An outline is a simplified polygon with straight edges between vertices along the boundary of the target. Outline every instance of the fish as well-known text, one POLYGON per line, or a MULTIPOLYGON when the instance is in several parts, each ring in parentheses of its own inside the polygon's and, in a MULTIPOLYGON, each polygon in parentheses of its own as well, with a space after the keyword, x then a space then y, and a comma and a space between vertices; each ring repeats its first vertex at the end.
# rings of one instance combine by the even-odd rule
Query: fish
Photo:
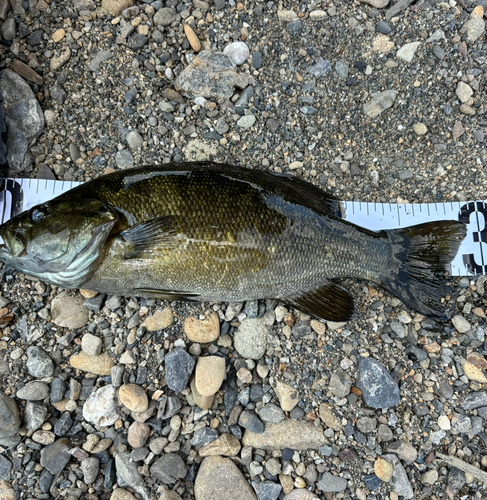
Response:
POLYGON ((146 166, 110 173, 82 184, 9 220, 0 227, 0 260, 21 272, 66 289, 86 289, 112 295, 207 302, 238 302, 262 299, 276 299, 317 318, 332 321, 348 321, 358 316, 354 298, 338 281, 343 278, 366 280, 383 287, 425 317, 444 318, 447 310, 445 297, 452 297, 453 289, 448 272, 449 266, 466 234, 466 225, 458 221, 434 221, 400 229, 372 231, 344 220, 340 200, 310 183, 293 176, 211 162, 182 163, 146 166))

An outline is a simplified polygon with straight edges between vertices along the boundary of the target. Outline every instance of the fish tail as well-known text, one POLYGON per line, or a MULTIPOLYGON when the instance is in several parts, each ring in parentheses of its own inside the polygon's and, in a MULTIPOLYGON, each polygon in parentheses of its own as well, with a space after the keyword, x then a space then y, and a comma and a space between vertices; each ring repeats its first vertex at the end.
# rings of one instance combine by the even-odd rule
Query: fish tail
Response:
POLYGON ((447 296, 452 296, 453 290, 449 277, 450 265, 456 254, 462 241, 466 234, 466 225, 456 221, 435 221, 414 226, 388 231, 391 241, 391 265, 389 274, 382 280, 382 285, 409 306, 425 316, 445 319, 446 304, 441 302, 447 296))

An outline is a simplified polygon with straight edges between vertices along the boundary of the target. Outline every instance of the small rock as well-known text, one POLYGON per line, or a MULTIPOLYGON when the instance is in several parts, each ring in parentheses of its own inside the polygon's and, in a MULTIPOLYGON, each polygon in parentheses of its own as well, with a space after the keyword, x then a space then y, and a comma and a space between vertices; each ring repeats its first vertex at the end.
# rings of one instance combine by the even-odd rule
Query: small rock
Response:
POLYGON ((391 443, 387 446, 387 450, 392 453, 396 454, 399 458, 407 462, 412 462, 416 460, 417 456, 417 451, 409 442, 405 440, 397 441, 391 443))
POLYGON ((414 492, 406 472, 403 466, 398 460, 394 465, 393 474, 390 482, 392 491, 398 495, 403 497, 406 499, 410 499, 414 498, 414 492))
POLYGON ((131 461, 128 453, 122 453, 120 452, 115 455, 115 461, 117 474, 122 478, 125 483, 133 488, 140 487, 144 484, 144 480, 139 471, 136 463, 131 461))
POLYGON ((101 354, 97 356, 92 356, 81 351, 79 354, 71 356, 70 363, 72 367, 80 370, 104 376, 110 375, 114 362, 113 358, 107 354, 101 354))
POLYGON ((361 1, 370 5, 374 7, 375 8, 384 8, 388 6, 390 0, 361 0, 361 1))
POLYGON ((374 359, 370 358, 359 358, 359 377, 356 385, 362 392, 362 398, 367 405, 373 408, 385 408, 394 406, 398 404, 400 400, 400 394, 397 385, 390 375, 380 363, 374 359))
POLYGON ((256 121, 256 117, 254 115, 250 114, 251 115, 245 115, 240 118, 237 122, 238 126, 244 129, 250 128, 254 125, 256 121))
POLYGON ((267 336, 269 332, 268 328, 261 318, 246 318, 241 323, 234 335, 234 346, 238 353, 244 358, 258 360, 265 354, 267 347, 267 336))
POLYGON ((374 464, 374 471, 377 477, 383 481, 387 482, 391 479, 393 471, 393 464, 392 464, 385 460, 381 457, 378 457, 374 464))
POLYGON ((217 340, 220 334, 220 323, 218 315, 214 312, 211 312, 205 319, 201 320, 191 317, 187 318, 184 323, 184 332, 190 341, 201 343, 209 343, 217 340))
POLYGON ((186 387, 195 365, 194 359, 181 347, 177 347, 165 355, 166 377, 167 387, 177 393, 182 392, 186 387))
POLYGON ((352 385, 352 381, 350 377, 343 369, 339 367, 336 371, 333 372, 331 376, 329 385, 329 389, 335 396, 339 398, 343 398, 347 396, 350 392, 352 385))
POLYGON ((240 415, 238 423, 242 427, 256 434, 260 434, 264 432, 264 425, 262 422, 252 411, 244 410, 240 415))
POLYGON ((17 59, 15 59, 12 65, 12 69, 19 75, 23 78, 29 81, 38 85, 44 85, 44 79, 35 71, 27 65, 21 61, 17 59))
MULTIPOLYGON (((27 401, 24 412, 23 418, 26 429, 35 431, 41 427, 44 422, 47 415, 48 410, 43 404, 30 401, 27 401)), ((0 426, 0 439, 1 437, 1 424, 0 426)), ((0 414, 1 417, 1 411, 0 414)))
POLYGON ((99 464, 99 459, 95 457, 88 457, 81 461, 80 467, 83 473, 83 479, 85 484, 89 485, 94 483, 98 476, 99 470, 100 469, 99 464))
POLYGON ((471 18, 465 22, 462 29, 466 30, 468 43, 472 44, 478 40, 485 32, 485 21, 481 18, 471 18))
POLYGON ((81 328, 87 325, 89 321, 88 310, 83 304, 84 300, 82 297, 69 295, 68 292, 63 292, 52 299, 51 310, 52 321, 58 326, 74 330, 81 328))
POLYGON ((21 422, 18 408, 15 401, 2 392, 0 392, 0 439, 7 438, 16 434, 18 431, 21 422))
POLYGON ((329 472, 324 472, 322 479, 318 481, 317 486, 320 491, 327 492, 341 492, 345 490, 348 486, 348 482, 345 478, 337 476, 329 472))
POLYGON ((467 103, 473 95, 473 91, 471 87, 467 84, 463 82, 459 82, 456 89, 456 94, 462 103, 467 103))
POLYGON ((235 65, 239 66, 246 62, 250 56, 250 52, 248 47, 246 43, 239 41, 241 42, 234 42, 229 44, 224 48, 223 52, 235 65))
POLYGON ((462 367, 463 372, 468 378, 470 380, 476 381, 480 383, 487 383, 487 362, 485 358, 479 353, 474 351, 468 355, 465 363, 462 367))
POLYGON ((199 52, 201 49, 201 43, 195 32, 193 30, 189 25, 184 25, 184 31, 187 38, 192 48, 195 52, 199 52))
POLYGON ((438 480, 439 475, 437 470, 433 469, 431 469, 422 474, 421 479, 422 484, 430 486, 433 486, 438 480))
POLYGON ((125 139, 126 139, 128 146, 132 149, 139 149, 142 147, 143 143, 143 138, 137 131, 133 130, 127 134, 125 139))
POLYGON ((70 441, 66 438, 60 438, 52 444, 42 449, 40 457, 40 464, 48 470, 52 474, 57 474, 61 472, 70 460, 71 456, 69 452, 70 446, 70 441))
POLYGON ((52 35, 52 38, 55 43, 57 43, 62 40, 65 36, 66 34, 65 30, 61 28, 61 29, 56 30, 52 35))
POLYGON ((39 381, 32 381, 27 384, 21 389, 17 391, 16 396, 20 399, 31 401, 36 401, 45 399, 49 394, 49 387, 46 383, 39 381))
POLYGON ((331 64, 329 60, 325 60, 320 57, 316 63, 306 68, 307 72, 316 78, 319 78, 328 74, 331 70, 331 64))
POLYGON ((276 424, 280 422, 285 419, 285 415, 283 410, 278 406, 273 403, 267 403, 259 412, 259 417, 265 422, 276 424))
POLYGON ((96 336, 89 333, 83 334, 82 340, 81 347, 84 352, 89 355, 93 356, 97 356, 102 352, 103 342, 101 338, 96 336))
POLYGON ((118 151, 115 156, 115 160, 117 165, 120 169, 125 169, 133 167, 135 163, 135 161, 131 152, 127 149, 123 149, 119 151, 118 151))
POLYGON ((228 458, 217 456, 211 456, 205 458, 199 468, 195 483, 195 500, 228 500, 228 488, 231 484, 232 494, 232 500, 257 500, 255 495, 251 487, 242 473, 232 460, 228 458))
POLYGON ((145 445, 150 434, 150 428, 147 424, 138 421, 134 421, 130 426, 128 430, 127 439, 128 444, 134 448, 139 448, 145 445))
MULTIPOLYGON (((118 488, 113 491, 113 492, 110 497, 110 500, 136 500, 138 499, 134 496, 128 491, 122 488, 118 488)), ((168 498, 168 500, 173 500, 170 498, 168 498)), ((161 500, 162 496, 158 499, 161 500)), ((171 493, 173 492, 168 492, 171 493)))
POLYGON ((152 332, 166 329, 173 324, 173 312, 170 307, 166 307, 161 311, 157 311, 151 316, 145 319, 141 326, 145 327, 148 331, 152 332))
POLYGON ((194 397, 195 402, 201 409, 206 410, 210 408, 211 408, 214 399, 214 395, 208 396, 203 396, 197 391, 195 382, 194 377, 191 382, 190 386, 192 393, 193 399, 194 397))
POLYGON ((53 362, 49 356, 44 350, 39 347, 35 346, 30 346, 27 350, 27 360, 26 365, 28 373, 32 376, 36 378, 41 378, 48 377, 52 376, 54 370, 54 366, 53 362))
POLYGON ((253 481, 252 485, 254 489, 257 494, 257 500, 277 500, 282 490, 282 486, 276 483, 270 481, 266 481, 258 482, 253 481))
POLYGON ((196 365, 195 374, 195 385, 197 390, 200 395, 207 397, 214 395, 219 389, 225 377, 225 359, 218 356, 208 356, 206 357, 200 357, 196 365))
POLYGON ((147 410, 149 404, 147 395, 143 388, 136 384, 130 383, 121 386, 119 390, 119 398, 122 404, 127 407, 131 411, 138 412, 142 412, 147 410))
POLYGON ((179 479, 185 478, 187 471, 187 467, 182 458, 177 453, 169 453, 164 455, 160 458, 151 466, 150 471, 151 475, 157 478, 165 484, 173 484, 179 479))
POLYGON ((463 316, 459 315, 455 315, 452 319, 452 323, 459 333, 466 333, 471 330, 471 326, 470 324, 463 316))
POLYGON ((398 58, 406 62, 411 62, 413 58, 416 51, 421 44, 421 42, 412 42, 404 45, 398 50, 397 54, 396 54, 398 58))
POLYGON ((55 54, 52 58, 50 64, 50 69, 54 72, 61 68, 70 58, 71 56, 71 51, 69 47, 70 46, 65 46, 62 50, 60 54, 55 54))
POLYGON ((417 136, 422 136, 426 134, 428 130, 426 126, 422 123, 417 123, 413 125, 413 129, 417 136))
POLYGON ((98 389, 90 394, 83 406, 83 418, 88 421, 99 427, 108 426, 112 425, 118 420, 119 416, 115 399, 115 389, 111 384, 98 389))
POLYGON ((397 96, 397 91, 393 90, 387 90, 373 96, 368 102, 364 104, 363 109, 364 114, 371 118, 375 118, 381 114, 384 111, 391 107, 392 107, 397 96))
POLYGON ((171 7, 165 7, 158 10, 153 17, 153 21, 155 26, 161 26, 166 27, 171 25, 171 23, 175 21, 177 17, 176 11, 171 7))
POLYGON ((299 400, 297 396, 297 390, 291 386, 280 381, 276 381, 276 386, 275 384, 274 389, 279 400, 281 408, 286 412, 292 411, 294 407, 298 404, 299 400))
POLYGON ((236 456, 240 450, 241 447, 239 441, 235 437, 230 434, 225 433, 220 435, 217 439, 202 447, 199 451, 200 456, 204 457, 207 456, 236 456))

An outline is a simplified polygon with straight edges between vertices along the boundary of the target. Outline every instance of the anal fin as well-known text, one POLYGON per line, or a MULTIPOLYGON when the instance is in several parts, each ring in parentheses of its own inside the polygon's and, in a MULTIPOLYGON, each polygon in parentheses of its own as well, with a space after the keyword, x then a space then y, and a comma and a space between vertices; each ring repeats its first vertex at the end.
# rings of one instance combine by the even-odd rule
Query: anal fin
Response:
POLYGON ((326 284, 317 289, 307 292, 301 296, 284 299, 284 302, 313 316, 321 319, 340 322, 343 321, 348 321, 353 318, 355 311, 354 299, 347 290, 332 282, 327 282, 326 284))

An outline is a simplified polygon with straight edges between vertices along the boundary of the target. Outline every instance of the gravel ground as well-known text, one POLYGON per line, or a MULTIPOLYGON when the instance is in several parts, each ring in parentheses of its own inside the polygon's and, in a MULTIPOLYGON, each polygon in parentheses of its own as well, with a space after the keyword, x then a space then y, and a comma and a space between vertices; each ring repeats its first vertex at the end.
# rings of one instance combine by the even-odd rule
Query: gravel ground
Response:
MULTIPOLYGON (((238 304, 185 304, 64 291, 5 268, 0 288, 0 499, 21 498, 207 500, 246 499, 270 500, 351 499, 487 499, 487 362, 485 277, 456 279, 452 320, 442 323, 421 317, 386 292, 362 282, 344 283, 357 298, 359 318, 349 323, 320 322, 271 300, 238 304)), ((335 193, 340 199, 385 202, 438 202, 487 199, 485 131, 487 56, 484 9, 487 0, 398 1, 383 0, 287 3, 225 0, 204 1, 78 0, 0 0, 0 81, 8 131, 8 157, 11 175, 82 181, 139 164, 206 159, 294 174, 335 193)))

